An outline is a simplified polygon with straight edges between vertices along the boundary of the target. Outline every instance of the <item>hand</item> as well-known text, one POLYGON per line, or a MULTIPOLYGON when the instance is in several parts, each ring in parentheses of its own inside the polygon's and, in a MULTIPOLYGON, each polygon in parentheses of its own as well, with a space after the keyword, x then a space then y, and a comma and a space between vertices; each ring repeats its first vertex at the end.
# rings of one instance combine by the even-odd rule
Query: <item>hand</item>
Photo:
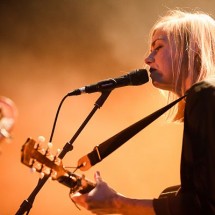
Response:
POLYGON ((74 194, 70 196, 71 198, 74 202, 88 210, 97 215, 111 214, 136 215, 155 215, 155 213, 153 207, 153 201, 150 199, 133 199, 125 197, 122 195, 118 193, 108 186, 102 179, 99 172, 96 172, 95 175, 96 187, 88 193, 82 195, 79 193, 74 194))
POLYGON ((107 214, 117 214, 117 210, 116 200, 120 194, 119 194, 107 185, 102 179, 99 172, 96 172, 94 177, 96 182, 96 186, 93 190, 86 194, 81 195, 80 193, 76 193, 70 196, 73 201, 77 203, 77 204, 94 213, 98 215, 107 214))

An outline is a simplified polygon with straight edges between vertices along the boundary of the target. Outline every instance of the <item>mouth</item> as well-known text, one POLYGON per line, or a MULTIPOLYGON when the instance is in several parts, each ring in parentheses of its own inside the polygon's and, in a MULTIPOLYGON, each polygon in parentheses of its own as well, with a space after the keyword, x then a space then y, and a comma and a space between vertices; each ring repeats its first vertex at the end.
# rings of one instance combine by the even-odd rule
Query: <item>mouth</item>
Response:
POLYGON ((156 82, 160 82, 162 78, 162 74, 159 72, 160 71, 156 69, 151 67, 149 70, 150 74, 150 77, 153 83, 156 82))
POLYGON ((150 68, 149 70, 151 79, 154 79, 155 74, 156 76, 157 70, 154 68, 150 68))
POLYGON ((152 74, 157 71, 155 68, 150 68, 149 70, 150 74, 152 74))

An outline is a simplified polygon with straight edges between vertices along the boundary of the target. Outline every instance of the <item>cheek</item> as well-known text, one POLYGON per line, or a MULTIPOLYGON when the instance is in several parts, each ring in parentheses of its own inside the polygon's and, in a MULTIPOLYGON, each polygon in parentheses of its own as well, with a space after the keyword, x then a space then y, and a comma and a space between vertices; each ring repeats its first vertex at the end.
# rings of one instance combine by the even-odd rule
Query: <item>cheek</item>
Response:
POLYGON ((165 84, 170 85, 172 84, 173 78, 172 65, 170 59, 165 56, 165 57, 159 59, 162 60, 162 64, 160 64, 159 72, 153 74, 152 78, 157 82, 165 84))
POLYGON ((172 78, 173 70, 172 58, 171 57, 167 52, 166 55, 164 54, 162 59, 163 65, 163 70, 164 68, 163 72, 167 75, 165 76, 170 77, 172 78))

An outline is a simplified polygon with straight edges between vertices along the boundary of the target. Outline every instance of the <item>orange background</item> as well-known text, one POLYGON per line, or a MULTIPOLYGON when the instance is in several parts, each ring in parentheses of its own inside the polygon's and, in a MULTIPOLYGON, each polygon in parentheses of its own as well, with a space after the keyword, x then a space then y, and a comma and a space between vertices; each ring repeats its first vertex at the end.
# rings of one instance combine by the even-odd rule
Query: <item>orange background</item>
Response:
MULTIPOLYGON (((101 1, 97 0, 65 1, 53 1, 33 1, 2 2, 0 15, 1 19, 0 50, 0 83, 1 95, 12 99, 16 105, 19 113, 12 134, 14 139, 9 143, 1 142, 0 168, 1 172, 0 181, 0 215, 14 215, 21 204, 30 194, 35 187, 39 178, 39 174, 31 174, 29 169, 20 162, 21 156, 21 148, 28 136, 36 139, 40 135, 44 135, 48 141, 50 135, 57 108, 64 95, 77 88, 111 77, 117 77, 137 68, 142 68, 144 64, 144 58, 147 48, 149 30, 157 18, 170 8, 179 7, 197 9, 213 14, 215 5, 214 0, 176 1, 168 1, 154 0, 146 2, 141 0, 123 1, 116 0, 101 1)), ((171 124, 165 123, 165 115, 138 134, 115 152, 85 173, 88 178, 93 180, 93 174, 96 170, 100 171, 104 180, 117 191, 127 196, 137 198, 156 198, 164 188, 179 183, 179 175, 181 140, 183 130, 182 125, 171 124)), ((127 87, 115 89, 111 94, 101 109, 98 110, 84 130, 74 143, 74 150, 68 153, 63 161, 66 166, 75 166, 78 159, 92 150, 94 146, 101 143, 118 132, 166 104, 166 99, 149 83, 138 87, 127 87)), ((91 110, 100 94, 95 93, 68 98, 64 103, 60 112, 53 141, 53 152, 62 147, 74 134, 91 110)), ((69 198, 69 189, 55 181, 48 181, 37 196, 30 214, 35 215, 39 214, 43 215, 48 214, 56 215, 61 214, 91 214, 85 210, 78 211, 69 198)))

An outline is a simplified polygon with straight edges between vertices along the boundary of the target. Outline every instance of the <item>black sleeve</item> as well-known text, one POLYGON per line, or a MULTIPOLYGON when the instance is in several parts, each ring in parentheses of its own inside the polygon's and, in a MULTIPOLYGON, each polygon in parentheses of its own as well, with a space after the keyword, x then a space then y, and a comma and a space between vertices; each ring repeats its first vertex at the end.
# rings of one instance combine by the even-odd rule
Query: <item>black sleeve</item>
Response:
POLYGON ((182 192, 181 190, 174 194, 167 194, 163 196, 160 196, 159 199, 154 199, 153 202, 153 207, 155 211, 156 215, 201 215, 201 213, 199 209, 198 198, 197 200, 196 195, 191 192, 182 192))

